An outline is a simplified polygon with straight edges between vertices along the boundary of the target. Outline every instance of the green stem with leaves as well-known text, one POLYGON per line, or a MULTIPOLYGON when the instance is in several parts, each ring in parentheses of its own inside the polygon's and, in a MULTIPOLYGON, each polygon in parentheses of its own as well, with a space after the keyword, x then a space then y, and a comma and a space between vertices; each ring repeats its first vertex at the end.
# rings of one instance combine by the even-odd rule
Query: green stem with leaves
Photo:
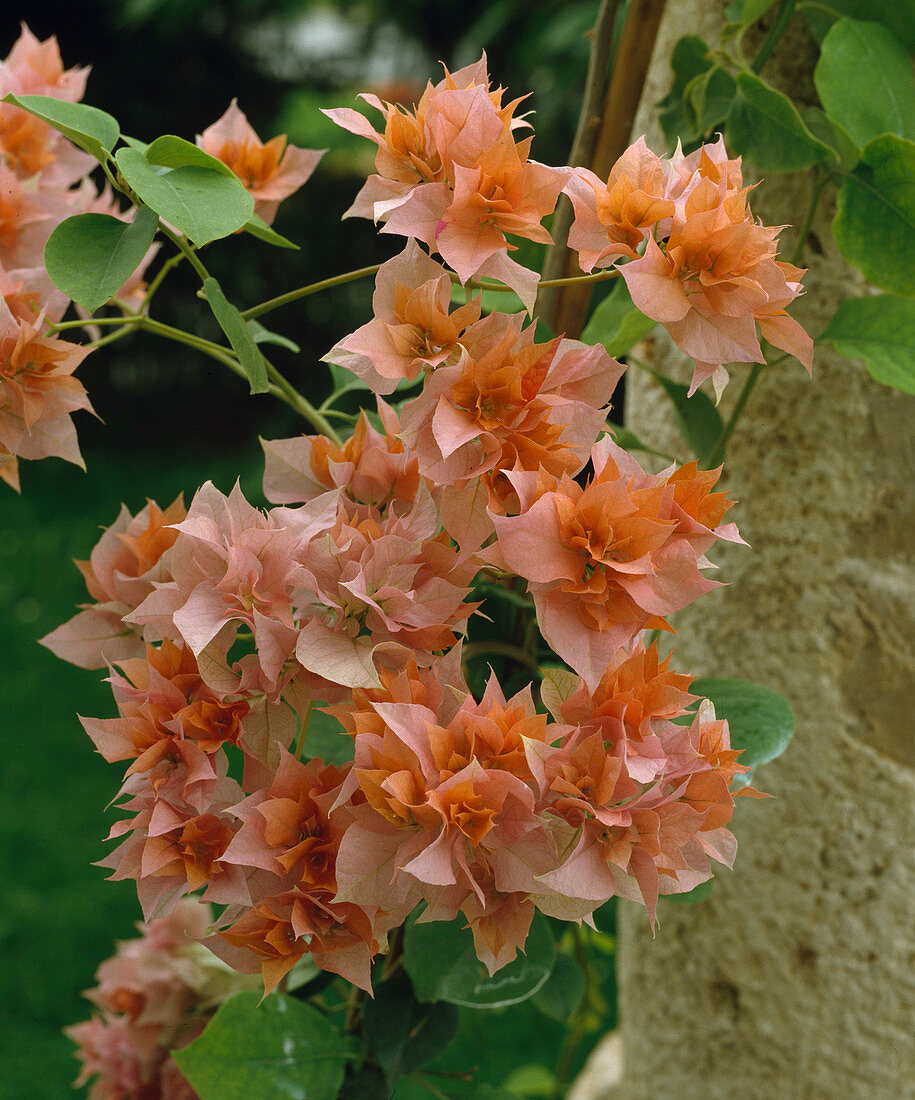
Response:
POLYGON ((782 0, 781 5, 758 51, 751 64, 751 68, 754 73, 759 74, 776 46, 795 11, 797 0, 782 0))
POLYGON ((714 468, 723 461, 728 442, 745 408, 751 394, 766 364, 754 364, 745 383, 732 412, 707 460, 707 468, 714 468))

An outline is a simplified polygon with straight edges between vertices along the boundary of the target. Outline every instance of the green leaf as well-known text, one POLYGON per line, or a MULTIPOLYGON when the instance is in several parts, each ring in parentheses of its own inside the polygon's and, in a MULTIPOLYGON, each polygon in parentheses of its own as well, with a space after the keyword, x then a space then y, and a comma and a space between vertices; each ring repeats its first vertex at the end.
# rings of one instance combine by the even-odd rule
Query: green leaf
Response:
POLYGON ((697 138, 703 136, 727 118, 736 92, 735 80, 723 69, 716 65, 706 72, 692 79, 684 91, 683 98, 685 115, 691 126, 693 135, 697 138))
POLYGON ((915 52, 915 0, 817 0, 816 4, 802 4, 803 12, 818 42, 822 42, 835 21, 845 16, 877 22, 884 25, 908 51, 915 52))
POLYGON ((110 115, 94 107, 46 96, 34 95, 18 96, 9 93, 2 101, 18 106, 46 123, 103 163, 120 137, 119 123, 110 115))
POLYGON ((457 1007, 443 1002, 422 1004, 416 1000, 410 982, 403 976, 395 976, 376 986, 374 999, 365 1001, 363 1011, 365 1033, 370 1049, 385 1072, 389 1084, 393 1084, 399 1077, 412 1073, 430 1063, 447 1049, 457 1033, 459 1020, 457 1007))
POLYGON ((168 170, 152 164, 137 149, 126 147, 118 150, 115 159, 126 182, 140 198, 166 221, 183 233, 198 246, 229 235, 244 227, 253 214, 254 199, 236 177, 199 164, 189 164, 168 170))
POLYGON ((299 250, 299 245, 278 233, 265 223, 257 214, 253 214, 251 218, 243 227, 245 232, 265 242, 281 248, 299 250))
POLYGON ((336 1100, 347 1062, 354 1054, 352 1041, 343 1037, 317 1009, 277 992, 262 1001, 257 992, 243 992, 223 1004, 200 1037, 182 1050, 172 1052, 180 1068, 202 1100, 251 1100, 262 1097, 274 1100, 336 1100))
MULTIPOLYGON (((315 708, 310 717, 304 744, 305 755, 310 758, 319 757, 327 764, 341 766, 353 760, 354 754, 354 739, 344 731, 342 724, 334 717, 315 708)), ((316 707, 324 706, 324 703, 317 703, 316 707)))
POLYGON ((884 295, 871 297, 846 299, 842 303, 819 338, 819 343, 831 343, 842 355, 863 360, 868 371, 876 381, 915 395, 915 300, 884 295))
POLYGON ((266 365, 263 357, 257 347, 254 336, 241 314, 226 298, 219 284, 214 278, 210 277, 204 281, 204 291, 215 317, 237 355, 248 379, 251 394, 267 392, 269 387, 266 365))
MULTIPOLYGON (((752 769, 773 760, 783 752, 794 734, 795 720, 792 707, 786 698, 774 690, 738 679, 704 678, 694 680, 690 688, 691 693, 710 699, 714 706, 717 717, 727 719, 730 730, 731 748, 743 750, 737 762, 752 769)), ((737 777, 744 783, 749 782, 750 776, 737 777)))
POLYGON ((497 1008, 518 1003, 530 997, 546 983, 555 961, 554 945, 547 921, 540 913, 536 913, 522 953, 491 977, 476 956, 472 935, 463 916, 449 922, 417 923, 414 915, 408 923, 405 931, 404 962, 419 1000, 425 1002, 442 1000, 472 1008, 497 1008))
POLYGON ((682 904, 689 904, 701 901, 705 899, 711 895, 713 891, 713 879, 709 879, 695 887, 691 890, 683 893, 664 895, 666 901, 682 904))
POLYGON ((657 322, 645 316, 634 305, 624 280, 619 278, 612 290, 596 307, 582 333, 581 339, 588 344, 601 343, 612 357, 622 356, 652 331, 657 322))
POLYGON ((530 1064, 518 1068, 509 1075, 503 1083, 504 1088, 513 1096, 527 1098, 550 1097, 554 1095, 555 1083, 555 1074, 544 1066, 536 1064, 530 1064))
POLYGON ((158 216, 146 206, 139 206, 132 222, 125 222, 110 215, 87 213, 68 218, 57 226, 47 241, 44 254, 46 268, 51 279, 59 289, 91 313, 114 297, 142 261, 154 239, 159 222, 158 216))
POLYGON ((688 141, 697 136, 693 131, 691 122, 687 119, 683 98, 685 90, 693 79, 711 69, 713 64, 708 43, 700 37, 689 35, 678 40, 671 55, 671 65, 673 72, 673 81, 670 91, 659 103, 659 120, 669 147, 675 146, 678 138, 688 141))
POLYGON ((823 112, 821 108, 811 106, 802 111, 802 119, 812 134, 831 149, 842 170, 849 172, 855 168, 861 159, 861 151, 851 138, 847 131, 823 112))
POLYGON ((890 132, 904 138, 915 139, 915 79, 907 51, 887 29, 879 24, 845 18, 837 22, 826 36, 814 74, 815 85, 826 114, 845 129, 858 146, 862 148, 874 138, 890 132))
POLYGON ((585 983, 581 969, 571 958, 562 954, 557 954, 553 971, 545 984, 533 996, 532 1003, 547 1016, 565 1022, 577 1008, 584 993, 585 983))
POLYGON ((745 157, 765 172, 794 172, 828 158, 831 150, 812 134, 789 98, 768 85, 752 73, 743 72, 737 77, 737 93, 727 117, 728 143, 731 149, 745 157))
POLYGON ((145 148, 144 154, 149 163, 173 169, 190 165, 208 168, 221 174, 233 178, 237 178, 230 168, 221 161, 194 144, 175 135, 162 135, 145 148))
POLYGON ((327 363, 331 375, 333 388, 333 395, 335 399, 345 393, 355 390, 371 390, 364 380, 347 369, 334 363, 327 363))
POLYGON ((673 461, 672 457, 651 447, 643 442, 635 433, 628 429, 608 422, 606 426, 609 433, 618 445, 628 451, 640 451, 655 455, 669 461, 673 461))
POLYGON ((906 296, 915 296, 915 265, 911 262, 915 251, 915 143, 892 135, 885 135, 872 141, 863 149, 862 162, 852 175, 846 177, 838 193, 837 211, 833 224, 834 236, 845 258, 860 270, 871 283, 889 292, 906 296))
POLYGON ((653 375, 669 396, 674 408, 674 415, 683 437, 694 453, 701 466, 711 455, 724 428, 722 419, 715 405, 703 391, 698 390, 689 398, 687 386, 676 382, 659 373, 652 371, 653 375))
POLYGON ((298 344, 286 337, 271 331, 254 319, 250 319, 247 323, 256 344, 266 343, 280 346, 295 353, 300 353, 301 349, 298 344))

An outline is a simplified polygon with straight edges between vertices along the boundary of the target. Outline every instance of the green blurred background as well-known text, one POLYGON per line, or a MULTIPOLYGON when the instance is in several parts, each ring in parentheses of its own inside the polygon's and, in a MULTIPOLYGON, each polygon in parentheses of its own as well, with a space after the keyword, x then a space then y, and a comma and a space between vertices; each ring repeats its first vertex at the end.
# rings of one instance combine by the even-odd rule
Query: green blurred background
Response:
MULTIPOLYGON (((76 1066, 61 1028, 89 1015, 81 995, 116 939, 130 936, 139 913, 133 883, 109 883, 92 863, 106 852, 103 838, 116 816, 103 810, 117 789, 121 771, 96 755, 75 716, 113 714, 110 692, 97 675, 64 664, 37 645, 37 639, 70 616, 85 593, 71 558, 87 557, 102 527, 112 523, 122 500, 135 513, 149 496, 163 505, 210 478, 225 492, 239 474, 246 493, 257 503, 262 462, 256 436, 292 435, 302 427, 269 397, 249 398, 242 382, 181 348, 146 337, 125 339, 91 356, 79 371, 102 421, 77 414, 87 474, 56 460, 22 464, 22 497, 0 486, 0 672, 5 709, 0 760, 0 1100, 49 1100, 68 1095, 76 1066)), ((24 19, 40 39, 57 34, 65 65, 93 65, 85 100, 116 115, 124 132, 146 140, 170 131, 191 139, 221 115, 234 96, 263 139, 284 131, 295 144, 331 149, 307 187, 282 206, 275 227, 303 246, 296 254, 239 238, 209 246, 206 260, 236 304, 248 305, 311 280, 383 260, 400 249, 400 239, 379 237, 367 221, 339 221, 371 164, 372 148, 324 120, 317 107, 351 104, 360 89, 408 102, 439 72, 438 59, 458 68, 487 51, 492 75, 514 96, 530 91, 537 135, 533 155, 546 163, 565 164, 574 129, 597 0, 461 0, 318 3, 295 0, 44 0, 39 3, 6 4, 0 20, 0 57, 6 57, 24 19)), ((363 280, 272 314, 270 325, 302 346, 300 357, 278 349, 274 360, 300 388, 319 398, 328 386, 320 355, 368 318, 372 284, 363 280)), ((560 1029, 530 1005, 509 1014, 476 1014, 465 1049, 493 1084, 530 1059, 532 1046, 547 1065, 558 1050, 560 1029)), ((179 268, 156 298, 154 316, 215 337, 194 296, 193 282, 179 268)), ((612 958, 601 964, 612 987, 612 958)))

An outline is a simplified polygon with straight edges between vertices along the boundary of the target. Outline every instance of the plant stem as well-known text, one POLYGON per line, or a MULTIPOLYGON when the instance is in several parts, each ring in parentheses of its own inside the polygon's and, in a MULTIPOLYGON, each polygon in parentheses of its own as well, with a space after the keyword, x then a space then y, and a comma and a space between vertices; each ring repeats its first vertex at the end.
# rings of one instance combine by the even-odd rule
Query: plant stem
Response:
POLYGON ((283 376, 279 370, 264 357, 268 376, 285 401, 302 416, 320 433, 326 436, 339 447, 343 444, 337 432, 326 418, 283 376))
POLYGON ((362 989, 356 986, 352 986, 350 995, 347 1006, 344 1028, 347 1032, 354 1033, 358 1031, 361 1025, 361 1006, 364 1001, 367 993, 362 989))
POLYGON ((314 702, 310 701, 307 705, 306 710, 301 725, 301 729, 297 739, 293 755, 299 760, 303 750, 310 721, 314 708, 314 702))
POLYGON ((412 1074, 407 1077, 421 1087, 425 1089, 439 1100, 451 1100, 448 1096, 434 1085, 417 1074, 412 1074))
POLYGON ((570 1022, 570 1027, 561 1053, 551 1096, 551 1100, 562 1100, 567 1091, 566 1085, 569 1079, 582 1041, 589 1030, 588 1016, 596 993, 594 978, 583 930, 580 926, 572 925, 570 929, 573 937, 575 957, 584 978, 585 986, 580 1003, 570 1022))
MULTIPOLYGON (((664 10, 666 0, 629 0, 603 107, 601 124, 588 167, 602 180, 607 179, 615 161, 622 155, 630 141, 632 128, 664 10)), ((575 339, 581 332, 590 302, 590 287, 583 286, 563 291, 558 295, 552 316, 546 319, 555 333, 563 332, 575 339)))
MULTIPOLYGON (((614 28, 621 0, 603 0, 594 26, 590 32, 591 46, 584 95, 568 163, 572 167, 584 166, 590 162, 601 119, 601 108, 607 84, 614 28)), ((566 268, 568 232, 573 219, 573 207, 567 196, 563 196, 558 203, 551 228, 553 243, 548 247, 543 267, 544 280, 540 285, 541 290, 545 284, 552 285, 566 268)), ((554 299, 554 295, 546 295, 541 306, 542 313, 549 314, 554 299)))
POLYGON ((195 270, 202 283, 211 276, 197 256, 195 250, 182 235, 176 233, 160 220, 160 228, 163 233, 179 250, 195 270))
POLYGON ((796 0, 782 0, 781 5, 758 51, 751 64, 751 68, 754 73, 759 74, 776 46, 793 14, 796 6, 796 0))
POLYGON ((152 281, 148 286, 143 301, 144 309, 148 304, 168 273, 186 258, 182 252, 166 260, 152 281))
POLYGON ((290 303, 313 294, 377 273, 381 265, 377 264, 368 267, 357 269, 317 282, 305 285, 287 293, 261 303, 242 311, 242 317, 246 320, 254 318, 290 303))
POLYGON ((509 643, 489 639, 470 643, 462 648, 462 660, 467 661, 478 655, 490 653, 495 655, 506 656, 520 663, 529 668, 536 669, 538 664, 524 648, 509 643))
POLYGON ((805 219, 799 231, 796 243, 788 262, 795 265, 799 262, 815 216, 821 194, 828 181, 829 176, 824 176, 815 181, 805 219))
POLYGON ((739 396, 732 413, 707 460, 708 468, 713 468, 723 462, 727 444, 757 382, 766 364, 754 364, 739 396))

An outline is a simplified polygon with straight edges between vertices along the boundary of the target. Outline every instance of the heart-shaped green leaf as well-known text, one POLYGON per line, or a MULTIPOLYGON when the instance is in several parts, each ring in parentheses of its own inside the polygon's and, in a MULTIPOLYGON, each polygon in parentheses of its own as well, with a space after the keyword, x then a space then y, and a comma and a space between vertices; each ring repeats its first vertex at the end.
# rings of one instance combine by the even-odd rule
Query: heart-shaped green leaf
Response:
POLYGON ((120 136, 119 124, 115 118, 103 111, 85 104, 75 103, 53 97, 36 95, 18 96, 9 93, 2 101, 20 107, 46 123, 100 161, 104 162, 120 136))
POLYGON ((142 152, 126 146, 117 151, 116 160, 124 179, 143 202, 157 212, 161 218, 179 230, 198 246, 229 235, 244 227, 253 214, 254 199, 234 175, 195 162, 171 169, 152 164, 142 152))
POLYGON ((47 242, 44 254, 48 274, 57 287, 91 313, 113 297, 141 263, 154 238, 159 222, 158 216, 146 206, 139 206, 132 222, 126 222, 109 215, 92 213, 81 214, 68 218, 55 228, 47 242))

